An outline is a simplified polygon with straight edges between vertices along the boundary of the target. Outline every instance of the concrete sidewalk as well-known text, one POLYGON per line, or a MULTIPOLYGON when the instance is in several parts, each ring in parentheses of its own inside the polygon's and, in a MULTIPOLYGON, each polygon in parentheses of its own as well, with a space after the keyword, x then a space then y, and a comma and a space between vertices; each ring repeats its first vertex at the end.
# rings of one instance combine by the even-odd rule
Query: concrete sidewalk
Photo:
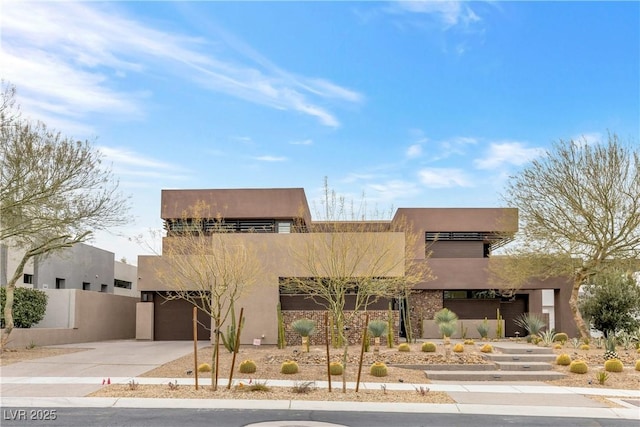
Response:
MULTIPOLYGON (((1 393, 0 403, 2 407, 81 407, 174 408, 218 408, 369 411, 480 414, 612 418, 640 420, 640 391, 584 388, 559 387, 540 382, 517 383, 465 382, 434 382, 427 384, 387 383, 385 389, 415 391, 416 386, 426 386, 429 390, 446 392, 455 400, 454 404, 391 403, 346 402, 238 400, 109 398, 91 398, 83 397, 103 387, 103 380, 110 379, 111 384, 126 384, 133 379, 140 384, 166 384, 175 378, 150 378, 137 376, 158 366, 188 354, 193 350, 193 342, 157 342, 111 341, 105 342, 68 345, 61 347, 90 348, 90 350, 17 363, 1 367, 0 387, 1 393), (586 397, 590 395, 608 396, 623 408, 609 408, 606 403, 586 397)), ((274 387, 292 387, 295 381, 269 380, 268 385, 274 387)), ((381 383, 360 383, 362 390, 380 390, 381 383)), ((194 386, 194 378, 178 378, 178 385, 194 386)), ((211 385, 209 378, 199 378, 199 384, 203 386, 211 385)), ((327 381, 317 381, 314 386, 326 389, 327 381)), ((226 379, 220 379, 220 386, 226 386, 226 379)), ((347 383, 349 389, 355 389, 355 383, 347 383)))

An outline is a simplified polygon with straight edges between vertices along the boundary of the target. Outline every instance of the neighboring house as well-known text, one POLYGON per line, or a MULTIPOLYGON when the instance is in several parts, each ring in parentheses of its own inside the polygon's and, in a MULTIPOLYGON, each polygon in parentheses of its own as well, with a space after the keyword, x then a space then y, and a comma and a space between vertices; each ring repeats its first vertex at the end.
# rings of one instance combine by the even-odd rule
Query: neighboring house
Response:
MULTIPOLYGON (((525 312, 546 313, 556 330, 575 335, 576 329, 568 304, 572 284, 561 280, 533 281, 513 295, 502 295, 489 285, 487 268, 489 257, 494 249, 510 241, 518 227, 517 210, 508 208, 399 208, 388 224, 395 225, 410 223, 413 232, 419 233, 420 241, 414 258, 419 262, 428 262, 436 279, 415 285, 409 306, 415 333, 421 332, 422 321, 432 319, 435 312, 445 307, 457 313, 461 320, 496 319, 498 308, 505 321, 505 336, 525 335, 512 321, 525 312)), ((246 320, 243 330, 242 343, 252 343, 255 338, 261 338, 264 344, 275 344, 277 339, 276 305, 281 303, 286 324, 299 317, 320 318, 323 309, 303 295, 291 295, 281 291, 280 283, 287 278, 304 274, 294 265, 289 248, 313 239, 326 238, 326 223, 312 220, 304 190, 300 188, 261 189, 162 190, 161 216, 171 238, 178 238, 190 225, 184 214, 191 207, 203 202, 210 206, 215 216, 222 218, 238 243, 247 242, 258 243, 264 255, 260 258, 266 270, 258 286, 252 288, 251 294, 240 301, 246 320)), ((170 286, 156 280, 162 257, 140 256, 138 262, 139 288, 143 302, 138 303, 137 324, 137 339, 176 340, 192 338, 192 308, 185 300, 167 300, 162 296, 173 291, 170 286)), ((401 301, 391 301, 397 325, 396 332, 405 330, 399 312, 407 306, 401 301)), ((381 301, 370 309, 371 314, 387 315, 388 301, 381 301)), ((405 234, 396 232, 398 250, 405 251, 405 234)), ((198 333, 199 339, 207 339, 210 335, 201 327, 198 333)), ((200 316, 200 324, 207 324, 209 319, 200 316)), ((402 277, 405 273, 402 269, 392 274, 402 277)))
MULTIPOLYGON (((28 262, 24 269, 23 274, 17 285, 39 289, 74 289, 107 293, 127 296, 138 297, 140 293, 137 289, 137 267, 114 260, 114 253, 82 243, 78 243, 69 248, 54 253, 45 257, 36 257, 28 262)), ((0 285, 5 286, 18 264, 20 255, 18 251, 7 245, 0 245, 0 285)))

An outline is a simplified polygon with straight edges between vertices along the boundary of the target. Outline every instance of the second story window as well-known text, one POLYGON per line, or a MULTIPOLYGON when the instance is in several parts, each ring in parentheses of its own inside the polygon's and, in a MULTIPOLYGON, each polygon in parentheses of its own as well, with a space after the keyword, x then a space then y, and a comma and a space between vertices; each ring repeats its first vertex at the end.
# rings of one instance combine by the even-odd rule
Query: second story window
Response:
POLYGON ((291 222, 287 221, 280 221, 278 222, 277 223, 277 232, 280 233, 291 233, 291 226, 292 226, 291 222))

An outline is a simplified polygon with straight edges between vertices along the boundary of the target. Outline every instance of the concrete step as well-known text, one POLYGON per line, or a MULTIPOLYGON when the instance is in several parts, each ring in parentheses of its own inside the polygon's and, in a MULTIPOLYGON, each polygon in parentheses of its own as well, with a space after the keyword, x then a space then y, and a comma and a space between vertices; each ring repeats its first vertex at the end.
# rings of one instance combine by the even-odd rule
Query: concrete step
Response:
POLYGON ((540 362, 496 362, 496 364, 500 370, 505 371, 548 371, 553 369, 549 363, 540 362))
POLYGON ((498 369, 497 365, 493 363, 489 364, 463 364, 459 365, 451 364, 435 364, 414 366, 410 365, 392 365, 398 367, 412 369, 417 369, 431 371, 494 371, 498 369))
POLYGON ((498 351, 504 354, 555 354, 552 348, 545 347, 527 346, 518 347, 502 346, 496 344, 492 346, 498 351))
POLYGON ((556 354, 510 354, 492 353, 483 354, 483 357, 488 360, 495 362, 554 362, 556 358, 556 354))
POLYGON ((456 381, 544 381, 564 378, 565 374, 553 371, 424 371, 427 378, 431 380, 456 381))

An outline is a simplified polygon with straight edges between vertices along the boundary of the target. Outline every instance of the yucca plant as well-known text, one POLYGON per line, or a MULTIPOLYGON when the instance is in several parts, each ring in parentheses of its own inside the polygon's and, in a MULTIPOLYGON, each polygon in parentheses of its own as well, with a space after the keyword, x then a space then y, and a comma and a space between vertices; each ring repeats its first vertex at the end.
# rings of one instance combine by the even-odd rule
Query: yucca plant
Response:
POLYGON ((458 318, 458 317, 455 313, 450 310, 446 308, 444 308, 436 313, 435 312, 434 319, 435 323, 438 325, 442 324, 447 323, 457 322, 458 318))
POLYGON ((452 323, 442 323, 438 325, 440 333, 441 333, 446 342, 448 342, 450 337, 457 331, 457 326, 455 322, 450 322, 452 323))
POLYGON ((378 353, 380 344, 380 337, 387 333, 388 327, 388 322, 381 320, 374 320, 369 323, 367 329, 369 334, 374 337, 374 353, 378 353))
POLYGON ((315 322, 309 319, 302 318, 295 321, 291 324, 292 329, 302 337, 302 344, 303 352, 309 352, 309 337, 315 330, 315 322))
POLYGON ((546 347, 551 346, 554 342, 557 334, 556 334, 554 330, 549 330, 542 332, 540 335, 542 345, 546 347))
POLYGON ((542 329, 546 326, 544 319, 540 316, 536 314, 530 313, 524 313, 515 319, 514 318, 514 323, 518 326, 526 330, 529 336, 538 335, 542 329))
POLYGON ((490 327, 487 318, 485 318, 482 322, 477 324, 476 328, 482 339, 485 340, 488 338, 490 327))
POLYGON ((604 360, 606 361, 612 359, 618 359, 618 354, 616 350, 616 345, 617 341, 615 336, 613 334, 609 334, 605 340, 605 347, 604 360))

